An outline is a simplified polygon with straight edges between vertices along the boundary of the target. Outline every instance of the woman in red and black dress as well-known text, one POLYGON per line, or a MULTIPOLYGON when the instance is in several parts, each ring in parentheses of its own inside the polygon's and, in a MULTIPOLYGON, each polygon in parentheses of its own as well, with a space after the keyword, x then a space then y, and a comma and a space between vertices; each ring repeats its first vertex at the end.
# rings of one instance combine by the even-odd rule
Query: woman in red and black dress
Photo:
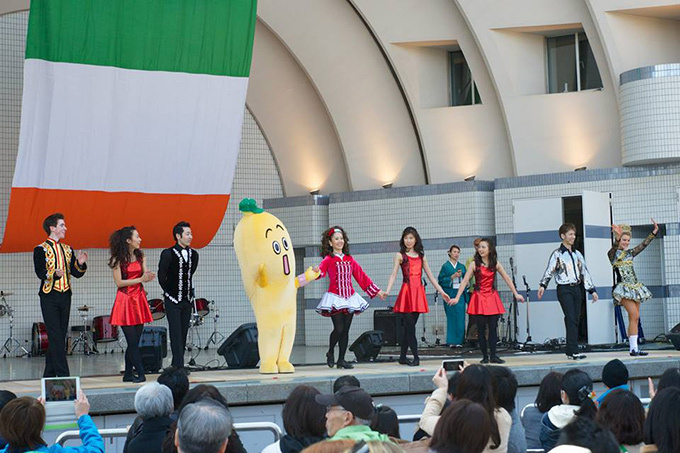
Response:
POLYGON ((416 229, 408 226, 403 232, 400 242, 400 252, 395 255, 393 270, 387 285, 386 294, 389 294, 397 276, 399 268, 401 267, 403 278, 403 283, 394 306, 394 311, 404 327, 400 341, 401 351, 399 363, 414 366, 419 365, 419 359, 416 334, 416 324, 420 314, 429 312, 425 291, 422 280, 423 269, 432 284, 440 293, 446 302, 450 301, 449 297, 443 290, 431 272, 425 256, 421 239, 416 229), (413 355, 413 360, 408 360, 406 356, 409 347, 413 355))
POLYGON ((110 236, 110 253, 109 266, 113 271, 113 276, 118 289, 110 317, 111 325, 120 326, 125 336, 127 344, 125 355, 125 370, 123 378, 123 382, 145 382, 145 378, 141 354, 138 344, 141 336, 144 324, 153 320, 142 284, 155 279, 155 274, 147 270, 145 257, 140 248, 141 238, 133 225, 116 231, 110 236), (137 370, 137 376, 133 372, 133 368, 137 370))
POLYGON ((524 298, 518 293, 514 285, 501 264, 497 262, 496 248, 490 239, 484 238, 480 242, 474 257, 474 262, 470 264, 456 296, 452 301, 453 305, 457 304, 462 293, 473 275, 475 279, 474 292, 470 300, 467 313, 472 317, 474 316, 478 329, 478 339, 483 356, 481 363, 505 363, 502 359, 498 357, 496 349, 497 343, 497 328, 500 315, 505 312, 495 284, 496 271, 499 273, 517 300, 524 302, 524 298), (489 327, 488 341, 490 345, 491 353, 490 360, 487 350, 486 326, 489 327))

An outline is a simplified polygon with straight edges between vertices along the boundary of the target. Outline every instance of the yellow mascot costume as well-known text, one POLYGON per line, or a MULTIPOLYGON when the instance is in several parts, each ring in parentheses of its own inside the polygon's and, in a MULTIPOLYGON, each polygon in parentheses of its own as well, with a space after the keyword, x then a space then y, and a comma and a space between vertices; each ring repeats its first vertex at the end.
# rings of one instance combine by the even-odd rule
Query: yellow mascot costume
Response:
POLYGON ((296 326, 296 293, 298 288, 317 278, 320 274, 309 268, 301 276, 295 277, 295 260, 292 243, 287 229, 279 219, 256 205, 255 200, 246 198, 239 203, 239 210, 244 214, 234 232, 234 246, 242 276, 243 284, 254 311, 258 330, 258 345, 260 357, 260 373, 266 374, 285 373, 292 373, 296 370, 289 360, 294 341, 296 326))

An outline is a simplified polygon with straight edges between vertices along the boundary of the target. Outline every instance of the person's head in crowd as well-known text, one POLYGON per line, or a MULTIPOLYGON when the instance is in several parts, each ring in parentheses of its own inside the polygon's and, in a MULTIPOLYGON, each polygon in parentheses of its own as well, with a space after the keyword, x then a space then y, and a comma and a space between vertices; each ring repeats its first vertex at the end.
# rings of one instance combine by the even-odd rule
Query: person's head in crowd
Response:
POLYGON ((613 359, 604 366, 602 373, 602 381, 605 386, 610 389, 627 384, 629 377, 629 373, 627 368, 623 362, 618 359, 613 359))
MULTIPOLYGON (((222 405, 225 409, 229 410, 228 403, 226 399, 215 386, 206 384, 199 384, 188 391, 180 406, 179 411, 180 412, 188 405, 205 399, 209 399, 222 405)), ((236 431, 232 429, 227 448, 227 452, 231 453, 242 452, 246 452, 236 431)))
POLYGON ((337 392, 332 395, 328 395, 320 394, 315 396, 315 401, 320 405, 326 407, 326 429, 329 437, 333 437, 338 431, 348 426, 363 425, 369 425, 375 409, 371 396, 362 389, 350 386, 344 386, 337 392))
POLYGON ((542 379, 535 402, 536 406, 541 413, 546 413, 553 407, 562 404, 561 394, 563 374, 558 372, 550 372, 542 379))
POLYGON ((644 433, 644 440, 645 444, 652 444, 656 446, 658 453, 676 453, 680 451, 680 389, 675 387, 668 387, 657 392, 650 404, 645 424, 644 433))
POLYGON ((344 386, 351 386, 361 388, 360 382, 355 376, 351 375, 344 375, 339 377, 334 381, 333 386, 333 393, 335 393, 339 390, 344 386))
POLYGON ((166 386, 153 381, 144 385, 138 389, 135 395, 134 404, 136 412, 145 420, 160 417, 168 417, 174 410, 172 391, 166 386))
POLYGON ((562 386, 561 397, 563 404, 579 406, 579 410, 574 413, 578 416, 584 416, 593 419, 597 413, 597 408, 591 398, 593 395, 593 383, 591 377, 585 372, 579 369, 573 369, 564 374, 562 381, 562 386))
POLYGON ((495 415, 496 403, 493 391, 492 381, 492 377, 488 367, 481 365, 474 364, 468 366, 461 372, 457 387, 456 396, 456 400, 467 399, 479 404, 485 409, 490 420, 491 428, 491 432, 490 437, 493 448, 498 448, 501 442, 498 426, 496 422, 495 415))
POLYGON ((25 397, 14 398, 5 405, 0 412, 0 434, 8 444, 8 451, 23 451, 36 450, 47 443, 41 437, 46 418, 45 408, 38 400, 32 397, 24 396, 25 397))
POLYGON ((189 389, 189 380, 184 370, 170 367, 164 370, 157 379, 158 383, 166 386, 171 390, 173 398, 173 405, 175 410, 179 409, 180 406, 189 389))
POLYGON ((378 405, 370 421, 370 428, 374 431, 381 433, 396 439, 400 438, 399 420, 396 412, 388 406, 382 405, 378 405))
POLYGON ((455 372, 450 375, 448 382, 447 393, 448 401, 453 401, 456 395, 458 383, 460 379, 460 372, 455 372))
POLYGON ((342 439, 344 440, 340 440, 319 442, 308 447, 304 449, 301 453, 344 453, 352 450, 355 445, 355 440, 342 439))
POLYGON ((657 388, 657 392, 666 388, 673 387, 680 388, 680 368, 670 368, 665 370, 660 379, 657 388))
POLYGON ((456 399, 444 411, 435 428, 430 445, 431 451, 438 453, 480 453, 487 447, 491 434, 491 420, 487 411, 483 406, 467 399, 456 399))
POLYGON ((175 433, 175 444, 179 453, 221 453, 226 450, 228 439, 231 434, 233 423, 230 413, 223 405, 208 398, 184 406, 180 412, 175 433))
POLYGON ((492 383, 497 406, 504 408, 509 413, 515 410, 515 398, 517 393, 518 383, 514 374, 508 367, 500 366, 493 366, 488 368, 492 376, 492 383))
POLYGON ((581 447, 589 450, 593 453, 620 453, 621 451, 618 443, 612 432, 596 423, 593 419, 582 417, 577 417, 564 427, 561 432, 557 445, 565 445, 581 447))
POLYGON ((320 440, 323 438, 326 429, 325 424, 325 418, 326 412, 324 407, 316 403, 315 396, 321 394, 318 390, 312 386, 300 385, 293 390, 286 400, 283 406, 282 414, 284 429, 288 435, 298 439, 314 438, 320 440))
POLYGON ((0 410, 10 401, 17 398, 17 397, 13 392, 6 390, 0 390, 0 410))
POLYGON ((627 390, 618 389, 609 393, 604 399, 600 406, 596 420, 604 427, 608 429, 613 433, 619 444, 633 446, 642 443, 645 418, 645 411, 643 406, 638 397, 633 393, 627 390))

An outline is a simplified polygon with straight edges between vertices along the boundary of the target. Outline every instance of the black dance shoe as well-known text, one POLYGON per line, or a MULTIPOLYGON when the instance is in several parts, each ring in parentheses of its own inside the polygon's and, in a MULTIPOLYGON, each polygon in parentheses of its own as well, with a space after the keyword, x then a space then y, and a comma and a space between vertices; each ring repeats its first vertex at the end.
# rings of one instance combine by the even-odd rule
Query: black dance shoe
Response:
POLYGON ((637 349, 639 350, 631 351, 629 354, 634 357, 639 356, 647 356, 648 354, 648 353, 644 351, 637 349))
POLYGON ((122 380, 124 382, 134 382, 134 381, 137 377, 137 376, 131 373, 127 374, 124 374, 122 380))
POLYGON ((145 375, 138 375, 140 376, 136 376, 131 382, 136 383, 141 383, 146 381, 145 375))
POLYGON ((488 364, 489 362, 489 358, 487 357, 485 357, 479 362, 483 364, 488 364))
POLYGON ((410 365, 411 363, 411 361, 406 358, 408 357, 403 356, 399 358, 398 363, 404 365, 410 365))
POLYGON ((418 357, 413 357, 415 358, 411 360, 410 363, 407 364, 410 366, 419 366, 420 364, 420 362, 418 357))
POLYGON ((334 354, 333 351, 328 351, 326 355, 328 367, 333 368, 335 364, 334 354))
POLYGON ((337 368, 349 369, 353 369, 355 367, 350 363, 348 362, 343 359, 339 359, 337 363, 337 368))
POLYGON ((499 357, 494 355, 490 358, 490 362, 496 364, 501 364, 505 363, 505 360, 504 360, 499 357))

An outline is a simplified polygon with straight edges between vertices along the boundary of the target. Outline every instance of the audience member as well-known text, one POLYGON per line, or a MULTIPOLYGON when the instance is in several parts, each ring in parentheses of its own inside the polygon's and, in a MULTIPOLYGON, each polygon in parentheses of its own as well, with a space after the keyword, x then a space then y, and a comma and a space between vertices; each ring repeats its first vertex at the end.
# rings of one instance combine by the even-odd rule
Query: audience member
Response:
POLYGON ((502 453, 507 452, 507 448, 512 421, 511 417, 506 410, 497 406, 494 395, 493 390, 491 373, 485 365, 468 365, 461 373, 457 388, 456 400, 463 399, 468 399, 482 405, 486 410, 490 420, 491 426, 491 430, 490 439, 484 452, 487 453, 502 453))
POLYGON ((573 421, 567 424, 561 431, 558 443, 559 445, 580 447, 584 448, 593 453, 620 453, 619 445, 611 431, 597 424, 593 419, 586 417, 576 417, 573 421))
POLYGON ((233 426, 232 416, 224 405, 208 398, 183 406, 179 414, 175 436, 175 445, 179 453, 225 453, 233 426))
POLYGON ((355 376, 351 375, 344 375, 339 377, 334 381, 333 388, 333 393, 337 393, 343 386, 351 386, 361 388, 360 382, 355 376))
POLYGON ((610 430, 614 435, 621 447, 621 451, 625 451, 629 453, 639 453, 643 440, 643 434, 645 419, 645 411, 643 406, 638 397, 633 393, 627 390, 618 389, 611 392, 606 396, 600 405, 596 420, 604 427, 610 430))
MULTIPOLYGON (((17 398, 13 392, 5 390, 0 390, 0 412, 4 406, 10 401, 17 398)), ((4 439, 0 433, 0 449, 4 448, 8 444, 4 439)))
POLYGON ((602 373, 602 383, 606 386, 607 390, 597 398, 596 402, 600 405, 608 393, 616 389, 629 390, 628 384, 629 374, 628 370, 624 363, 618 359, 613 359, 604 366, 602 373))
POLYGON ((562 383, 562 373, 556 372, 549 372, 542 380, 533 406, 524 407, 521 417, 527 443, 527 449, 541 449, 542 447, 540 440, 541 422, 543 415, 553 407, 562 403, 560 394, 562 383))
POLYGON ((431 436, 439 416, 448 406, 455 397, 457 386, 460 376, 460 372, 453 372, 448 379, 446 397, 442 394, 443 380, 438 378, 435 383, 435 378, 440 374, 443 378, 445 375, 443 369, 439 369, 433 378, 433 382, 436 388, 432 395, 425 400, 425 408, 423 412, 426 421, 429 425, 429 432, 423 429, 420 424, 423 420, 422 416, 418 428, 414 434, 413 441, 418 441, 426 437, 431 436))
POLYGON ((368 425, 375 411, 373 401, 370 395, 360 388, 351 386, 345 386, 333 395, 315 395, 315 401, 320 405, 326 407, 326 429, 331 441, 347 439, 357 441, 369 441, 373 440, 382 441, 389 441, 389 436, 373 431, 368 425))
POLYGON ((644 441, 647 445, 641 448, 641 452, 646 453, 658 452, 659 453, 675 453, 680 452, 680 389, 675 387, 668 387, 657 392, 649 407, 645 424, 644 433, 644 441))
POLYGON ((320 392, 312 386, 300 385, 293 390, 285 401, 282 412, 283 425, 286 433, 280 440, 266 447, 261 453, 296 453, 301 451, 306 447, 323 440, 325 432, 325 408, 316 403, 315 398, 320 392))
POLYGON ((166 386, 172 391, 174 412, 169 417, 175 421, 177 421, 179 409, 184 398, 189 390, 189 381, 185 370, 170 367, 162 372, 157 379, 158 383, 166 386))
POLYGON ((362 452, 373 453, 403 453, 404 451, 400 446, 392 442, 387 442, 373 441, 357 443, 351 450, 347 450, 346 453, 362 452))
POLYGON ((518 384, 517 380, 513 372, 509 368, 502 366, 490 366, 489 370, 492 376, 492 383, 497 407, 503 408, 510 414, 512 421, 508 442, 508 453, 522 453, 526 452, 527 448, 525 432, 515 406, 515 400, 517 392, 518 384))
POLYGON ((382 405, 378 405, 370 421, 370 428, 374 431, 384 434, 390 437, 394 440, 400 439, 400 435, 399 422, 397 414, 393 409, 388 406, 382 405))
MULTIPOLYGON (((228 410, 229 408, 226 400, 216 387, 204 384, 200 384, 190 390, 186 395, 179 409, 179 413, 188 405, 206 399, 210 399, 218 403, 228 410)), ((236 431, 232 429, 227 446, 226 453, 245 453, 246 451, 236 431)), ((173 424, 170 429, 163 443, 163 453, 177 453, 175 444, 176 424, 173 424)))
POLYGON ((430 450, 435 453, 482 453, 488 446, 491 433, 491 420, 486 409, 481 405, 466 399, 456 399, 443 413, 436 427, 430 443, 430 450))
POLYGON ((28 396, 16 398, 7 403, 0 413, 0 430, 7 443, 0 453, 33 451, 40 452, 104 453, 104 442, 89 414, 90 405, 84 393, 80 392, 75 402, 75 412, 80 433, 80 437, 83 445, 79 447, 63 447, 59 445, 48 446, 42 437, 46 416, 43 401, 28 396))
POLYGON ((542 448, 547 451, 553 448, 556 444, 562 429, 576 417, 581 416, 594 419, 597 409, 591 398, 593 391, 593 385, 592 380, 588 374, 578 369, 573 369, 564 374, 562 381, 561 398, 562 404, 553 407, 542 417, 540 437, 542 448))
POLYGON ((344 439, 346 440, 326 441, 320 442, 312 445, 304 449, 301 453, 344 453, 348 451, 351 451, 355 444, 353 440, 344 439))
POLYGON ((166 386, 153 382, 144 385, 136 392, 134 403, 136 412, 143 421, 139 432, 131 437, 129 433, 123 451, 125 453, 161 453, 163 441, 173 421, 170 417, 174 409, 172 391, 166 386))

